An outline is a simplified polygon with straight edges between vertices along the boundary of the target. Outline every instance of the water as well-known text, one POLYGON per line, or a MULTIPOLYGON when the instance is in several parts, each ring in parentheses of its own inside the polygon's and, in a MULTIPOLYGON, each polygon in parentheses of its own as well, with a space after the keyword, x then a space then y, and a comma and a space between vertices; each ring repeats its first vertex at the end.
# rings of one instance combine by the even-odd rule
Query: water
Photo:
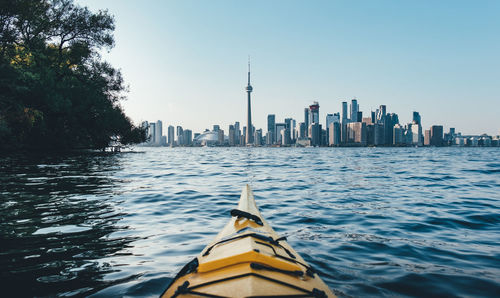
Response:
POLYGON ((312 265, 323 273, 322 278, 337 294, 349 296, 500 296, 500 150, 495 148, 209 148, 140 148, 141 152, 110 155, 88 154, 0 157, 0 283, 3 296, 158 296, 178 270, 205 247, 230 218, 229 210, 236 206, 242 188, 247 182, 252 186, 261 212, 279 234, 288 236, 288 243, 312 265))

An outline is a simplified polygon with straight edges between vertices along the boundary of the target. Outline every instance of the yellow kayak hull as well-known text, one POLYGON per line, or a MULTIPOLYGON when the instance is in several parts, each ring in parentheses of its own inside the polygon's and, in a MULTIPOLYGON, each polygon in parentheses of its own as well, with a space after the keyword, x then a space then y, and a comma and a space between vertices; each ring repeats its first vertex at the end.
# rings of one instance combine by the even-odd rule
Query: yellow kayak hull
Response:
POLYGON ((209 245, 203 250, 199 256, 189 263, 182 269, 163 293, 161 297, 256 297, 271 296, 304 297, 336 297, 333 293, 314 271, 289 245, 284 238, 280 237, 262 217, 255 203, 254 196, 248 184, 243 189, 237 209, 231 211, 232 219, 209 245))

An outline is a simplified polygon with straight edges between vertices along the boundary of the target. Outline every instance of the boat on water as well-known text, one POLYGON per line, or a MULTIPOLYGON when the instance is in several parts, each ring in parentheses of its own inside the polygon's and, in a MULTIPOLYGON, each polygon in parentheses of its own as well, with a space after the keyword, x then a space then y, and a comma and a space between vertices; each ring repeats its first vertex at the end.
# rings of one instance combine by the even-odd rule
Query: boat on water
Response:
POLYGON ((210 244, 194 259, 184 266, 160 297, 277 297, 336 297, 318 275, 286 241, 286 237, 280 237, 262 217, 257 206, 250 186, 246 185, 242 192, 238 206, 230 212, 232 217, 230 221, 210 244))

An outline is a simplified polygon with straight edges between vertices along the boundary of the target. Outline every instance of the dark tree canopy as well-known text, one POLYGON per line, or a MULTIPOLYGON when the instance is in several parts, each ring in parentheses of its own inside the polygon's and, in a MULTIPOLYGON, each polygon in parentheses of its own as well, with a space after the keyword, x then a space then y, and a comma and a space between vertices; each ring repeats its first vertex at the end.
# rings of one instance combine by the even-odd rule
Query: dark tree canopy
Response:
POLYGON ((74 4, 72 0, 12 0, 0 2, 0 150, 19 149, 54 149, 63 150, 77 148, 103 149, 113 142, 124 145, 142 142, 146 139, 144 129, 134 126, 131 121, 124 113, 118 102, 124 98, 126 90, 120 71, 103 61, 98 52, 103 49, 110 49, 114 46, 113 31, 115 29, 113 17, 106 11, 92 12, 86 8, 74 4))

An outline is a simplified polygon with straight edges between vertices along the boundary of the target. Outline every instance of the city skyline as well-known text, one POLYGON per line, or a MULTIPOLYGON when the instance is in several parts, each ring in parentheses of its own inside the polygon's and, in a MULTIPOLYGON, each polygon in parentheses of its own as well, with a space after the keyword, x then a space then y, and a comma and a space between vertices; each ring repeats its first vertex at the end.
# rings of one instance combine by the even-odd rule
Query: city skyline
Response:
POLYGON ((451 126, 466 134, 499 134, 500 87, 496 81, 500 76, 499 41, 497 33, 500 23, 495 12, 500 11, 500 3, 487 1, 479 3, 443 2, 396 3, 383 1, 358 5, 346 2, 257 2, 250 4, 225 1, 204 2, 153 2, 146 6, 129 1, 114 2, 83 0, 77 1, 93 10, 108 8, 117 20, 116 47, 103 55, 106 60, 122 70, 126 83, 130 85, 129 99, 122 104, 127 114, 136 122, 156 119, 201 131, 216 124, 226 127, 237 120, 244 124, 246 117, 245 96, 241 91, 247 80, 244 76, 246 55, 252 55, 252 82, 258 88, 252 95, 252 120, 256 127, 265 128, 267 113, 274 113, 278 119, 289 117, 301 120, 302 108, 314 101, 321 102, 320 119, 325 119, 327 113, 340 112, 340 102, 360 99, 364 111, 374 110, 382 103, 398 114, 403 124, 412 119, 407 111, 418 111, 424 116, 423 125, 442 124, 446 132, 451 126), (259 21, 250 17, 241 19, 241 15, 259 15, 259 21))
MULTIPOLYGON (((492 147, 498 147, 500 142, 500 135, 466 135, 452 127, 446 133, 442 125, 432 125, 426 129, 422 124, 422 115, 417 111, 412 112, 412 121, 406 124, 399 122, 399 115, 388 110, 386 105, 380 105, 378 109, 366 114, 361 110, 357 99, 352 99, 350 103, 342 101, 341 112, 327 114, 324 126, 319 119, 320 104, 316 101, 304 109, 303 121, 285 117, 282 122, 276 122, 276 114, 267 114, 267 131, 253 126, 240 128, 240 122, 236 121, 228 126, 227 131, 217 123, 201 132, 197 132, 178 126, 168 125, 168 136, 162 135, 162 120, 154 122, 142 121, 141 126, 146 129, 149 140, 141 146, 256 146, 289 147, 364 147, 368 146, 399 147, 445 146, 492 147), (248 133, 252 131, 250 139, 248 133)), ((246 89, 248 96, 248 112, 247 125, 251 123, 250 118, 250 93, 252 88, 249 81, 246 89)))

